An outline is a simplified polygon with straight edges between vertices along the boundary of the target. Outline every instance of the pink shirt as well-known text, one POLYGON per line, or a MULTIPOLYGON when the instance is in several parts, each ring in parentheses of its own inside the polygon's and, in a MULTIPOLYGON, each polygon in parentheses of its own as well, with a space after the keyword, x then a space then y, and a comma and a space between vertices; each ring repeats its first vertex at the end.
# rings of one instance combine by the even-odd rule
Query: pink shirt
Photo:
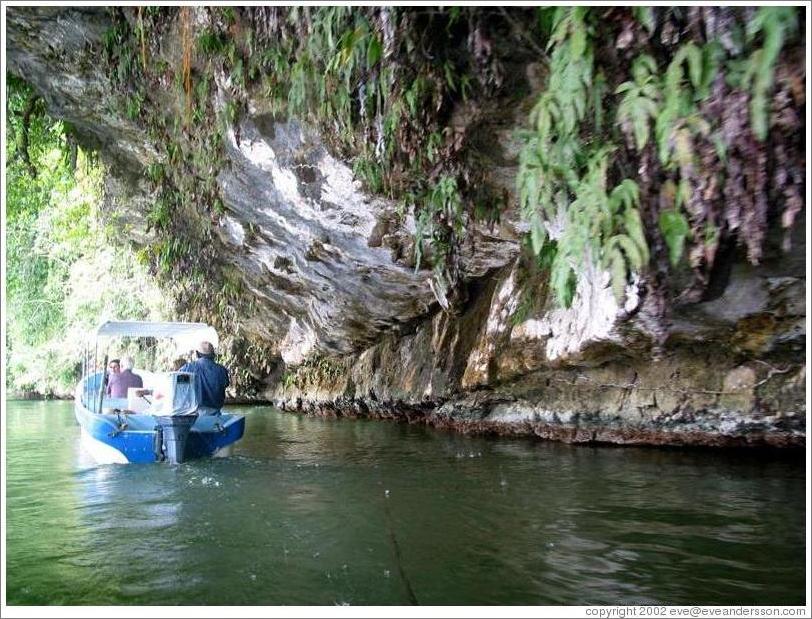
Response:
POLYGON ((118 398, 127 397, 127 390, 131 387, 143 387, 143 381, 141 377, 130 370, 124 370, 117 374, 110 374, 108 378, 108 383, 107 394, 111 397, 118 398))

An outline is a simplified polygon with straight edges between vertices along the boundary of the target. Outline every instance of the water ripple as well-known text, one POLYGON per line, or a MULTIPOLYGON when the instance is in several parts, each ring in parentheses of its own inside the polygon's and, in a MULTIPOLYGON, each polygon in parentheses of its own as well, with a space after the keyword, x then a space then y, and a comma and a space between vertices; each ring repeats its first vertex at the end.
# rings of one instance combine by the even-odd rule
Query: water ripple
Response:
POLYGON ((492 440, 385 422, 313 419, 248 407, 246 435, 231 458, 164 465, 95 466, 78 448, 78 431, 68 404, 20 405, 11 401, 7 421, 7 596, 10 604, 408 604, 415 598, 420 604, 745 603, 803 604, 804 529, 804 463, 787 459, 704 452, 585 448, 523 440, 492 440))

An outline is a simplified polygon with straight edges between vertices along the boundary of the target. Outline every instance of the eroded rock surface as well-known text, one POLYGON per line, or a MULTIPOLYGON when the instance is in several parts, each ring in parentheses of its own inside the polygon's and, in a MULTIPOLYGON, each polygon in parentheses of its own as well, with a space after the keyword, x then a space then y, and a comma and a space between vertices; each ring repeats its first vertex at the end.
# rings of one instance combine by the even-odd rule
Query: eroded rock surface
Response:
MULTIPOLYGON (((305 392, 295 388, 273 388, 270 396, 282 407, 316 414, 397 418, 465 431, 534 436, 577 443, 603 442, 624 444, 799 447, 805 445, 806 416, 803 308, 786 302, 786 296, 768 295, 745 316, 735 311, 724 320, 717 316, 713 328, 696 324, 689 342, 684 318, 672 335, 673 340, 654 360, 649 342, 633 329, 634 318, 616 322, 606 331, 598 324, 588 337, 571 325, 588 321, 588 315, 575 316, 587 305, 574 304, 572 320, 561 320, 561 310, 553 309, 511 327, 505 308, 510 302, 514 273, 508 268, 481 289, 476 300, 463 315, 451 321, 443 312, 420 326, 413 335, 387 339, 366 351, 346 365, 340 379, 305 392), (743 331, 743 319, 751 329, 757 322, 763 330, 743 331), (548 346, 556 338, 565 345, 548 346)), ((793 278, 791 297, 804 290, 803 278, 793 278)), ((762 278, 760 286, 770 289, 770 278, 762 278)))

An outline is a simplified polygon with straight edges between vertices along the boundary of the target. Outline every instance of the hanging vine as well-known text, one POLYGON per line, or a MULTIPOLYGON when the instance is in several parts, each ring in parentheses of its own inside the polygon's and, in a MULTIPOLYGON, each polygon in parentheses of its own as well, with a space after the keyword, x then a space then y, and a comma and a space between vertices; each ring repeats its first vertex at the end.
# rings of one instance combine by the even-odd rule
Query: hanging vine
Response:
POLYGON ((515 76, 538 66, 544 84, 534 97, 519 159, 515 200, 528 231, 528 244, 549 274, 549 288, 560 305, 569 305, 585 272, 605 271, 619 301, 634 281, 646 292, 683 300, 699 300, 707 292, 721 248, 741 244, 753 264, 763 259, 766 229, 774 217, 789 231, 803 204, 803 42, 798 39, 800 12, 795 8, 566 7, 510 10, 479 7, 333 7, 153 7, 113 9, 115 20, 100 50, 129 119, 143 124, 163 152, 145 173, 157 196, 148 222, 159 238, 141 254, 157 274, 174 280, 184 307, 205 308, 209 297, 224 299, 211 317, 236 332, 243 295, 239 275, 216 271, 211 226, 225 211, 215 178, 224 161, 222 134, 231 129, 239 142, 239 119, 253 100, 281 118, 300 118, 318 126, 332 150, 349 162, 369 191, 402 200, 402 215, 413 214, 416 226, 412 264, 426 271, 439 304, 448 310, 462 301, 461 249, 477 216, 492 222, 513 206, 510 197, 492 191, 469 138, 487 106, 506 99, 522 80, 515 76), (677 290, 669 273, 688 270, 690 281, 677 290), (161 48, 162 37, 178 37, 180 47, 161 48), (177 93, 177 104, 167 106, 163 90, 177 93))
MULTIPOLYGON (((720 242, 737 242, 746 247, 748 259, 755 265, 761 260, 772 195, 785 195, 783 225, 788 228, 799 209, 799 166, 797 138, 788 140, 796 157, 788 157, 786 147, 768 139, 771 123, 781 119, 769 112, 776 65, 783 48, 798 29, 799 11, 784 7, 761 7, 756 10, 636 8, 632 10, 573 7, 540 10, 541 21, 548 24, 547 47, 550 52, 547 81, 530 118, 534 129, 526 134, 518 181, 522 212, 529 224, 533 250, 538 255, 551 240, 556 242, 550 277, 555 296, 564 307, 571 303, 578 275, 589 261, 609 271, 613 290, 620 301, 634 273, 648 272, 652 242, 658 256, 664 251, 671 269, 679 269, 686 254, 695 278, 681 296, 698 301, 707 286, 720 242), (774 159, 781 158, 783 171, 768 181, 774 159), (653 218, 658 228, 642 225, 653 218)), ((794 105, 804 105, 803 97, 795 97, 794 105)))

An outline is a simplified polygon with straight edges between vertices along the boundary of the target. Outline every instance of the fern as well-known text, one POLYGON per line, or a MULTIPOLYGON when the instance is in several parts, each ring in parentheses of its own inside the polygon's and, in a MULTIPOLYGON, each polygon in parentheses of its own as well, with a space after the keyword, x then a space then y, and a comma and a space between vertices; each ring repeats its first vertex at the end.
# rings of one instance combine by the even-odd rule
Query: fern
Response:
POLYGON ((649 253, 637 207, 639 203, 639 189, 635 182, 627 178, 608 193, 606 179, 610 148, 602 148, 591 154, 582 175, 574 189, 574 198, 566 207, 566 224, 557 244, 557 252, 552 264, 551 285, 558 301, 567 308, 571 302, 576 274, 586 260, 596 261, 610 272, 612 288, 618 299, 622 298, 629 271, 640 271, 648 263, 649 253))
POLYGON ((449 233, 460 237, 464 234, 463 205, 456 177, 444 175, 421 196, 413 197, 413 201, 420 204, 419 213, 416 220, 415 245, 415 271, 420 270, 423 254, 423 239, 428 236, 435 253, 434 259, 435 273, 435 283, 442 287, 447 286, 446 279, 442 271, 452 244, 448 237, 449 233), (438 225, 437 221, 443 221, 445 225, 438 225))
POLYGON ((636 6, 632 8, 635 19, 652 35, 656 27, 656 20, 654 14, 654 7, 636 6))
POLYGON ((226 49, 226 40, 222 35, 210 30, 206 30, 197 37, 197 48, 204 54, 210 56, 220 53, 226 49))
POLYGON ((369 37, 366 53, 366 61, 367 69, 370 69, 378 63, 382 55, 383 47, 380 38, 376 35, 374 35, 369 37))
POLYGON ((648 141, 650 130, 650 120, 657 118, 659 98, 656 63, 650 55, 643 55, 634 60, 632 67, 632 73, 634 81, 626 81, 615 90, 615 94, 625 93, 618 108, 617 117, 626 133, 634 135, 636 147, 638 151, 642 150, 648 141))
POLYGON ((645 236, 642 220, 636 203, 635 207, 627 207, 624 211, 623 217, 624 221, 623 223, 626 233, 639 250, 641 257, 641 263, 637 268, 641 269, 649 262, 650 256, 647 242, 645 236))
POLYGON ((797 27, 796 10, 791 7, 760 7, 753 18, 747 23, 747 35, 749 40, 753 40, 758 34, 763 34, 763 47, 752 52, 749 62, 745 82, 752 83, 750 106, 751 124, 754 135, 762 141, 766 138, 768 130, 768 102, 767 97, 773 85, 775 64, 785 39, 794 32, 797 27))
POLYGON ((685 167, 693 157, 693 138, 697 135, 707 136, 709 132, 709 124, 699 113, 695 103, 708 96, 710 86, 716 75, 719 65, 719 48, 717 44, 710 44, 701 49, 693 43, 687 43, 678 50, 667 69, 661 87, 664 94, 662 107, 658 111, 655 124, 655 132, 660 162, 667 169, 675 164, 685 167))
POLYGON ((144 98, 139 94, 135 94, 127 99, 126 114, 130 120, 137 120, 141 114, 144 98))
POLYGON ((145 169, 145 173, 147 177, 154 183, 158 183, 163 180, 166 174, 164 167, 161 163, 154 162, 147 165, 145 169))
MULTIPOLYGON (((622 297, 630 271, 643 269, 649 260, 649 253, 638 209, 640 196, 638 186, 628 178, 609 190, 607 184, 607 171, 613 147, 582 143, 580 131, 591 107, 596 125, 601 123, 601 101, 591 90, 601 81, 593 76, 593 56, 586 8, 557 8, 548 23, 549 12, 539 13, 549 25, 551 54, 548 84, 533 109, 530 118, 534 130, 524 135, 525 146, 520 153, 517 182, 522 213, 528 225, 531 248, 539 256, 554 242, 556 249, 550 260, 550 286, 558 303, 568 308, 575 293, 578 275, 589 261, 609 270, 613 289, 618 299, 622 297)), ((619 115, 631 128, 638 148, 645 147, 658 100, 656 64, 650 56, 641 56, 634 64, 633 79, 615 91, 624 94, 619 115)))
POLYGON ((719 41, 711 41, 702 48, 702 65, 701 76, 696 87, 696 101, 704 101, 710 96, 710 88, 716 77, 720 69, 725 53, 724 49, 719 41))
POLYGON ((673 138, 679 119, 693 110, 692 99, 690 91, 683 87, 685 79, 683 64, 689 56, 695 57, 692 53, 687 51, 696 47, 692 42, 682 47, 673 58, 666 71, 662 86, 664 94, 664 100, 663 105, 657 116, 655 127, 659 159, 666 168, 671 162, 670 157, 674 142, 673 138))
POLYGON ((687 221, 680 211, 675 208, 663 211, 660 215, 659 222, 659 226, 669 250, 669 258, 672 265, 676 266, 679 262, 683 252, 685 241, 689 237, 690 229, 687 221))

